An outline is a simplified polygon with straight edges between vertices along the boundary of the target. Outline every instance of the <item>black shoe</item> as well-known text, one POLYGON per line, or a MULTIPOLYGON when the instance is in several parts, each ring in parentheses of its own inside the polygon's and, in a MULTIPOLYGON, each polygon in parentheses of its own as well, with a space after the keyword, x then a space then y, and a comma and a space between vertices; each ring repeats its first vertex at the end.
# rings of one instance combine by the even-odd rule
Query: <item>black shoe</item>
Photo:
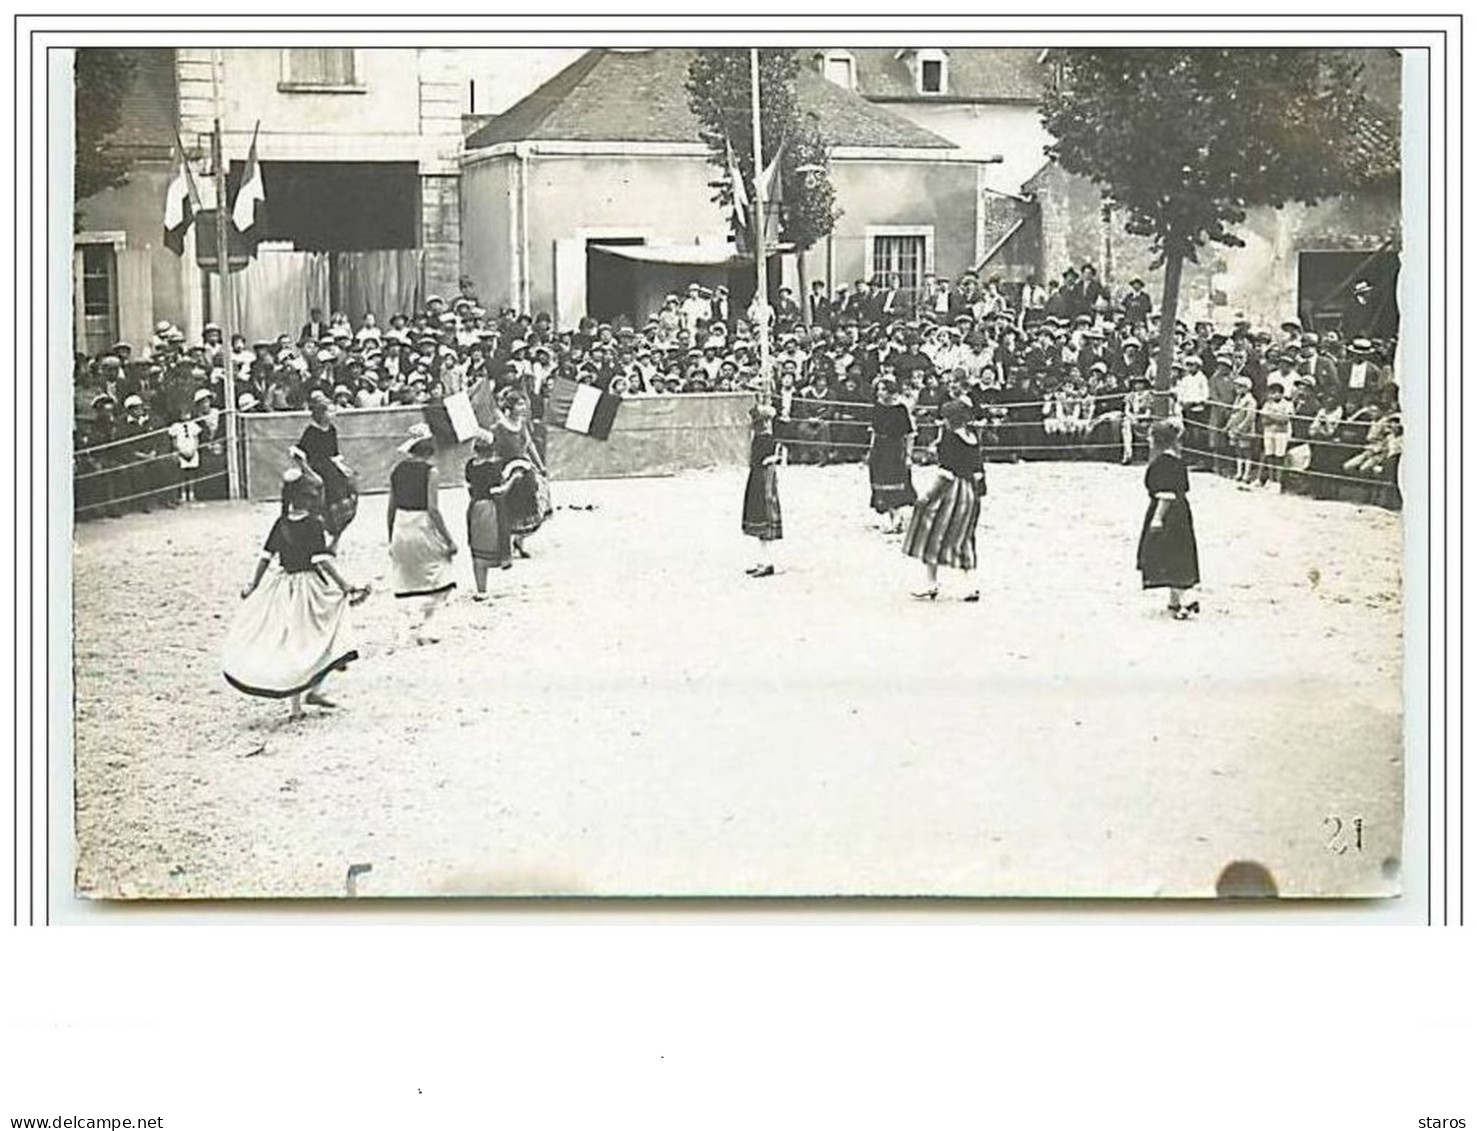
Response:
POLYGON ((962 600, 967 603, 978 603, 981 599, 980 591, 976 590, 963 597, 962 600))
POLYGON ((771 565, 767 565, 755 570, 749 572, 749 576, 756 578, 772 577, 775 573, 775 568, 771 565))

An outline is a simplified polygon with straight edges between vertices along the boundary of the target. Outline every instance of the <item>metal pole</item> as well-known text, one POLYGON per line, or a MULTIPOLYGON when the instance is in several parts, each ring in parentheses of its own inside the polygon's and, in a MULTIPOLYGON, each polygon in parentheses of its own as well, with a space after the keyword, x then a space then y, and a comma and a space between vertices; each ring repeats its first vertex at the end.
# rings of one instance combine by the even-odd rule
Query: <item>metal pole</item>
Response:
POLYGON ((752 129, 753 133, 755 222, 752 230, 756 269, 756 303, 760 311, 756 328, 758 334, 762 387, 766 403, 773 393, 770 359, 769 326, 765 313, 768 308, 767 269, 764 226, 767 202, 764 195, 759 82, 759 54, 757 48, 752 48, 750 54, 752 129))
POLYGON ((227 183, 222 128, 222 98, 220 70, 223 66, 222 52, 218 48, 213 55, 212 79, 216 113, 212 138, 212 156, 216 193, 215 211, 217 268, 220 285, 220 305, 219 320, 222 331, 223 347, 226 438, 226 464, 229 498, 243 497, 239 447, 235 382, 235 367, 232 345, 234 334, 234 308, 228 260, 229 255, 227 183))

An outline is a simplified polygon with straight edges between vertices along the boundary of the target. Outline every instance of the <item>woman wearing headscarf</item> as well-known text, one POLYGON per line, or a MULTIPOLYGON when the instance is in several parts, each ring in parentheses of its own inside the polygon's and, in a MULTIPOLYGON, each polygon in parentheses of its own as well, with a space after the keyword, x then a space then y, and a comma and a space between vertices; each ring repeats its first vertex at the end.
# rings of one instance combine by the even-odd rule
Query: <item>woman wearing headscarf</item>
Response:
MULTIPOLYGON (((914 507, 903 545, 905 555, 924 561, 927 573, 927 588, 913 593, 914 598, 931 600, 939 596, 938 572, 939 566, 971 572, 977 567, 976 538, 981 499, 987 491, 980 438, 973 424, 973 411, 967 402, 952 399, 941 408, 942 429, 937 444, 937 476, 931 490, 914 507)), ((963 596, 966 602, 977 602, 981 596, 977 588, 963 596)))

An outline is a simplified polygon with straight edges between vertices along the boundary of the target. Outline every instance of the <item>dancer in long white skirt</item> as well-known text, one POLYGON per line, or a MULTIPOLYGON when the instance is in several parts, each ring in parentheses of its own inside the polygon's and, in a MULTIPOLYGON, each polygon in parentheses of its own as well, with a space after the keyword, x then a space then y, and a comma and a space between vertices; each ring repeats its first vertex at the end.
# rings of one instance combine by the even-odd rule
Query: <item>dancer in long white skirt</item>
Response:
POLYGON ((321 689, 330 672, 343 669, 358 656, 347 620, 347 608, 368 596, 369 588, 352 586, 338 571, 322 520, 310 510, 310 489, 300 470, 293 468, 285 474, 283 484, 284 512, 276 519, 258 560, 254 576, 242 591, 243 603, 234 618, 224 646, 223 671, 227 682, 246 694, 276 699, 291 698, 291 719, 303 717, 303 701, 328 710, 337 706, 321 689))
POLYGON ((450 565, 458 549, 438 506, 439 480, 433 461, 436 446, 429 427, 422 423, 412 426, 408 440, 397 449, 406 457, 391 470, 387 519, 389 546, 396 598, 422 600, 420 620, 414 635, 418 644, 436 643, 437 638, 430 634, 430 621, 457 584, 450 576, 450 565))

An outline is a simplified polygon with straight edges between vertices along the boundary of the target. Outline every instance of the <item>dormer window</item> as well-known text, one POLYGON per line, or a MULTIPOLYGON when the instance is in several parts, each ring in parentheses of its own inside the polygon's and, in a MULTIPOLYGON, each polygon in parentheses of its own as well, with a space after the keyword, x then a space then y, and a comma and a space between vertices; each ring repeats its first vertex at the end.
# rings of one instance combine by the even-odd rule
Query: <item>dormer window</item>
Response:
POLYGON ((918 93, 926 95, 942 95, 948 93, 947 54, 943 51, 935 48, 916 51, 914 62, 914 71, 918 93))
POLYGON ((819 56, 820 72, 825 79, 847 90, 855 90, 855 64, 853 58, 849 52, 837 50, 827 52, 819 56))

